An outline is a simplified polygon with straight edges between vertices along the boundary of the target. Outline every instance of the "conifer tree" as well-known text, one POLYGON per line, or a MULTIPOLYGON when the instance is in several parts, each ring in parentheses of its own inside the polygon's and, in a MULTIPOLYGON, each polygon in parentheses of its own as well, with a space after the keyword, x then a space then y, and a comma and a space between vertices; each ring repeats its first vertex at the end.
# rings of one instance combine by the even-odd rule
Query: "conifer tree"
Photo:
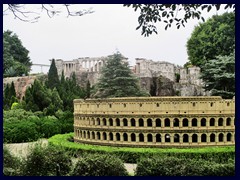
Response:
POLYGON ((146 96, 147 94, 148 93, 142 91, 140 88, 138 79, 133 74, 128 66, 128 64, 122 61, 123 57, 119 52, 118 52, 110 56, 109 57, 107 63, 102 69, 101 76, 98 82, 95 87, 96 88, 96 92, 93 96, 97 98, 118 97, 122 97, 139 96, 146 96))
POLYGON ((4 90, 4 95, 3 93, 4 99, 3 97, 4 101, 3 99, 4 106, 4 109, 10 109, 10 108, 12 105, 12 103, 17 102, 18 102, 17 97, 16 99, 16 94, 15 87, 13 81, 12 82, 10 86, 8 85, 10 84, 7 84, 4 90))
POLYGON ((48 74, 48 79, 47 84, 50 89, 53 89, 54 87, 58 87, 59 83, 59 79, 57 69, 55 64, 55 60, 53 58, 52 61, 48 74))

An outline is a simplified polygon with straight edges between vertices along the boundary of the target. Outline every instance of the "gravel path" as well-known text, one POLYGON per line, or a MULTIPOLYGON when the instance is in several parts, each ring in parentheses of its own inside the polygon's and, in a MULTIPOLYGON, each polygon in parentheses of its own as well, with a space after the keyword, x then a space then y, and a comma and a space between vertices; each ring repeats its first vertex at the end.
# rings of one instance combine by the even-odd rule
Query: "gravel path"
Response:
MULTIPOLYGON (((6 148, 7 146, 11 152, 16 156, 21 157, 26 157, 27 154, 30 147, 31 148, 34 144, 39 143, 41 143, 43 145, 47 145, 48 143, 47 139, 42 139, 40 140, 35 142, 23 143, 14 143, 6 144, 6 148)), ((126 163, 124 163, 125 167, 130 174, 133 175, 134 173, 134 169, 136 169, 136 164, 126 163)))

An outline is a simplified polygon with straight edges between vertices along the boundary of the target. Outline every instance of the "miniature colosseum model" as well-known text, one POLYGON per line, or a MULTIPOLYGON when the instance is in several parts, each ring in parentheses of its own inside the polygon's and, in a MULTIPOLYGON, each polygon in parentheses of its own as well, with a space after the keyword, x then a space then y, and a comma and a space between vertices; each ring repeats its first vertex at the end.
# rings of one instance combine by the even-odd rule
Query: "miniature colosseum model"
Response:
POLYGON ((226 100, 218 96, 213 96, 209 97, 203 96, 198 97, 136 97, 120 98, 98 99, 78 99, 74 100, 74 141, 81 143, 101 145, 116 146, 145 147, 183 147, 235 145, 235 98, 226 100))

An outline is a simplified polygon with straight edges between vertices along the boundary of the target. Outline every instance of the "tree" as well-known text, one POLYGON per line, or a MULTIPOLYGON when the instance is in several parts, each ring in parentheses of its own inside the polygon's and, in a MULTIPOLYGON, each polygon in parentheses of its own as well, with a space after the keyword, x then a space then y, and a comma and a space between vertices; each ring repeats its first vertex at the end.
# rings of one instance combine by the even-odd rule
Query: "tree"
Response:
POLYGON ((199 25, 195 27, 190 38, 187 42, 187 51, 190 63, 193 65, 201 67, 209 60, 214 59, 221 54, 223 56, 231 54, 235 48, 235 13, 225 13, 222 15, 216 15, 214 16, 204 23, 200 23, 199 25))
POLYGON ((3 73, 5 77, 14 76, 22 76, 22 74, 26 74, 26 75, 30 72, 30 68, 32 64, 28 55, 29 53, 29 51, 23 46, 21 41, 16 34, 12 34, 12 32, 8 30, 3 33, 3 73))
POLYGON ((12 81, 11 85, 7 84, 4 90, 3 96, 5 97, 3 97, 4 109, 6 110, 10 109, 12 105, 14 102, 18 102, 17 97, 16 99, 16 94, 15 87, 13 81, 12 81))
MULTIPOLYGON (((196 18, 199 20, 200 18, 203 22, 204 21, 204 17, 202 15, 202 11, 206 9, 208 13, 210 11, 215 7, 217 11, 218 11, 223 4, 124 4, 124 6, 128 7, 132 7, 135 11, 140 10, 140 14, 138 18, 138 22, 139 24, 137 28, 135 29, 139 29, 142 28, 142 35, 147 36, 151 35, 153 32, 157 34, 157 30, 156 23, 159 22, 163 22, 166 24, 165 29, 166 30, 171 27, 172 23, 176 25, 178 29, 182 26, 185 27, 185 25, 188 21, 188 20, 192 18, 192 19, 196 18), (179 17, 179 16, 182 12, 182 16, 179 17)), ((225 9, 231 9, 235 10, 235 4, 225 4, 225 9)))
POLYGON ((59 80, 57 69, 55 64, 55 60, 53 58, 51 64, 48 74, 47 86, 51 89, 52 89, 59 86, 60 81, 59 80))
POLYGON ((216 95, 221 96, 224 98, 231 98, 236 95, 235 94, 235 52, 228 56, 217 56, 216 59, 209 60, 203 67, 203 70, 201 76, 205 83, 205 89, 211 91, 211 95, 216 95))
POLYGON ((141 91, 138 80, 132 73, 128 66, 128 64, 122 61, 123 57, 119 52, 117 52, 108 58, 106 65, 102 69, 101 76, 97 83, 95 87, 97 92, 94 95, 94 97, 99 97, 103 98, 112 97, 119 97, 138 96, 145 96, 148 94, 142 91, 141 91))

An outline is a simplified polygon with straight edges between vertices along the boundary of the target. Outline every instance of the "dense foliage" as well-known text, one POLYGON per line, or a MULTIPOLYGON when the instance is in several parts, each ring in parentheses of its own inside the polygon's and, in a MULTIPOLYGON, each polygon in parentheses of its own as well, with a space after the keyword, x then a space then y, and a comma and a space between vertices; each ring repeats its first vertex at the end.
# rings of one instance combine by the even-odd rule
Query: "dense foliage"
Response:
POLYGON ((214 9, 218 11, 222 5, 223 7, 224 5, 224 9, 231 9, 235 10, 235 5, 233 4, 224 4, 226 5, 220 4, 124 4, 124 6, 133 8, 135 12, 139 10, 140 14, 138 17, 138 21, 139 25, 136 29, 142 28, 142 35, 147 36, 151 35, 153 32, 157 34, 157 29, 156 25, 158 22, 162 22, 166 24, 165 29, 166 30, 172 26, 173 25, 177 27, 178 30, 181 26, 185 27, 186 23, 187 25, 188 20, 193 19, 195 18, 199 20, 205 21, 203 16, 202 15, 203 11, 206 10, 208 12, 214 9))
POLYGON ((224 163, 228 161, 228 159, 233 159, 235 156, 235 150, 234 146, 220 147, 215 147, 193 148, 145 148, 123 147, 117 147, 103 146, 86 144, 82 144, 71 142, 68 139, 72 137, 73 133, 61 135, 56 135, 48 139, 49 143, 55 146, 60 146, 64 147, 68 151, 69 151, 76 156, 86 153, 86 154, 91 153, 111 154, 116 156, 122 160, 127 163, 136 163, 140 159, 144 157, 149 157, 149 158, 154 156, 165 157, 187 158, 194 159, 202 159, 209 160, 213 161, 217 163, 224 163))
POLYGON ((48 138, 56 134, 68 133, 73 131, 73 115, 71 112, 67 112, 57 111, 56 116, 46 116, 41 112, 35 112, 35 113, 21 109, 12 109, 14 110, 4 111, 3 116, 4 116, 3 127, 4 136, 3 137, 4 142, 13 143, 17 143, 35 141, 40 138, 48 138))
POLYGON ((135 176, 234 176, 235 174, 235 164, 233 159, 228 161, 224 163, 219 163, 202 159, 190 159, 171 157, 156 157, 158 156, 151 158, 145 158, 140 160, 137 164, 136 172, 135 176))
POLYGON ((12 106, 12 105, 14 102, 18 102, 18 98, 17 100, 16 95, 15 89, 13 81, 11 84, 7 84, 4 90, 3 95, 3 107, 5 110, 9 110, 12 106))
POLYGON ((198 66, 202 68, 209 60, 214 59, 218 56, 227 56, 234 52, 235 46, 235 13, 225 13, 221 15, 215 15, 211 18, 195 27, 192 33, 190 38, 187 42, 187 51, 190 63, 193 65, 198 66))
POLYGON ((89 154, 89 155, 82 157, 84 158, 79 158, 71 174, 71 176, 126 176, 128 175, 127 171, 124 166, 123 162, 118 158, 114 156, 105 154, 104 155, 100 154, 89 154))
POLYGON ((205 64, 203 66, 201 76, 205 83, 205 89, 211 91, 211 95, 214 95, 221 96, 224 98, 229 99, 235 96, 235 53, 230 54, 232 55, 226 56, 218 56, 214 59, 210 60, 205 64))
POLYGON ((102 69, 101 76, 96 85, 95 88, 96 94, 95 92, 94 97, 98 98, 119 97, 141 96, 145 96, 148 94, 140 89, 139 83, 137 77, 135 77, 128 66, 128 64, 122 61, 123 57, 120 53, 116 53, 111 56, 109 56, 109 57, 106 64, 102 69))
POLYGON ((57 69, 55 64, 55 60, 53 59, 52 58, 51 64, 48 75, 47 86, 51 89, 55 88, 53 87, 58 87, 60 82, 59 79, 57 69))
POLYGON ((32 64, 29 57, 29 51, 23 46, 21 41, 17 35, 12 33, 12 32, 8 30, 3 32, 3 73, 4 77, 22 76, 23 74, 28 75, 28 74, 30 71, 31 64, 32 64))

